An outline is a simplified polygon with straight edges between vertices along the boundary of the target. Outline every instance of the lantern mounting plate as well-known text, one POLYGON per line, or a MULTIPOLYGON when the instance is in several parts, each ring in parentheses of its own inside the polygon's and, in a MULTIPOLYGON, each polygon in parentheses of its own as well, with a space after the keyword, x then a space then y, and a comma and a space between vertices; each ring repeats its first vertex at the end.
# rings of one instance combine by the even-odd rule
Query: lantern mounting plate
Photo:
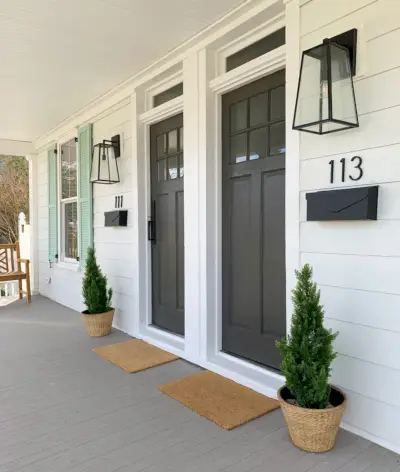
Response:
POLYGON ((352 76, 356 76, 356 67, 357 45, 357 29, 354 28, 331 38, 329 38, 329 41, 333 42, 341 46, 346 47, 349 51, 350 60, 351 66, 351 70, 352 76))
POLYGON ((115 158, 117 158, 121 156, 121 150, 120 139, 120 135, 116 135, 112 137, 111 140, 103 140, 103 143, 106 144, 110 144, 113 146, 114 150, 114 154, 115 158))

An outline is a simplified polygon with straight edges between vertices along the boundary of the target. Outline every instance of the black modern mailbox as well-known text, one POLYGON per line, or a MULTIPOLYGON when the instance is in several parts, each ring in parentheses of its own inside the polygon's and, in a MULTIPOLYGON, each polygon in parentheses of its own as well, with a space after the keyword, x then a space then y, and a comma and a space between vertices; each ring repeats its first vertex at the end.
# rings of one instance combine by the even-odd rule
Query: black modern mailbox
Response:
POLYGON ((362 187, 324 191, 320 191, 306 194, 307 204, 307 221, 327 221, 350 220, 377 220, 378 186, 369 186, 367 187, 362 187))
POLYGON ((113 227, 117 226, 126 227, 127 225, 127 214, 128 214, 127 210, 113 210, 115 211, 111 211, 105 212, 105 226, 108 227, 113 227))

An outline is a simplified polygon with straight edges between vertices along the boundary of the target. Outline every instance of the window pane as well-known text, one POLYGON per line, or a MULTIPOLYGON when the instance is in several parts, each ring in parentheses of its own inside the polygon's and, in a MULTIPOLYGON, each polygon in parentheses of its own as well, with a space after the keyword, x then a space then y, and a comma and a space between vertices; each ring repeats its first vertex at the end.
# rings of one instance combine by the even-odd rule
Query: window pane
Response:
POLYGON ((157 137, 157 156, 160 157, 164 156, 166 153, 166 136, 167 135, 163 134, 157 137))
POLYGON ((184 175, 184 156, 182 153, 180 156, 180 177, 183 177, 184 175))
POLYGON ((229 71, 238 67, 243 64, 244 64, 281 46, 285 44, 285 28, 282 28, 267 36, 230 56, 226 60, 226 71, 229 71))
POLYGON ((270 94, 270 108, 271 106, 270 115, 270 120, 273 121, 284 118, 285 116, 285 86, 281 86, 271 90, 270 94))
POLYGON ((161 182, 166 180, 166 159, 165 159, 158 161, 158 181, 161 182))
POLYGON ((63 199, 77 197, 77 183, 76 150, 76 143, 74 138, 61 146, 61 175, 62 197, 63 199))
POLYGON ((250 125, 251 127, 266 123, 267 123, 268 119, 268 92, 259 94, 251 98, 250 103, 250 125))
POLYGON ((241 130, 245 129, 247 126, 247 99, 242 101, 234 104, 230 106, 230 133, 234 133, 241 130))
POLYGON ((184 149, 184 129, 182 126, 179 130, 179 147, 181 151, 184 149))
POLYGON ((266 127, 264 127, 253 131, 249 133, 249 159, 252 160, 265 157, 267 153, 268 132, 266 127))
POLYGON ((156 107, 171 100, 180 96, 183 95, 183 83, 180 83, 168 89, 153 97, 153 106, 156 107))
POLYGON ((230 163, 240 163, 246 161, 247 150, 246 141, 247 136, 245 132, 244 134, 237 135, 230 138, 230 163))
POLYGON ((176 128, 175 130, 169 132, 168 135, 168 154, 172 154, 177 152, 178 140, 178 136, 176 128))
POLYGON ((274 155, 282 153, 285 153, 285 121, 280 123, 276 124, 270 126, 270 155, 274 155))
POLYGON ((168 158, 168 179, 170 180, 178 178, 178 157, 170 157, 172 158, 168 158))
POLYGON ((78 226, 77 217, 77 201, 73 202, 65 203, 64 208, 65 209, 64 213, 65 237, 64 241, 65 245, 64 252, 66 258, 77 259, 78 255, 78 250, 77 237, 78 231, 77 224, 78 226))

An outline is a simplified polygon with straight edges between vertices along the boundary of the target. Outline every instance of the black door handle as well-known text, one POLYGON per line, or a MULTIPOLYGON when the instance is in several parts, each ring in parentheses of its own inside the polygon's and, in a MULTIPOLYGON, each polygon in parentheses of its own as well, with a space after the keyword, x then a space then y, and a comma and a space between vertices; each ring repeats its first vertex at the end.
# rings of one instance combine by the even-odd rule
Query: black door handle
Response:
POLYGON ((156 213, 155 200, 152 201, 151 210, 151 217, 148 222, 148 240, 155 244, 156 238, 156 228, 155 219, 156 213))

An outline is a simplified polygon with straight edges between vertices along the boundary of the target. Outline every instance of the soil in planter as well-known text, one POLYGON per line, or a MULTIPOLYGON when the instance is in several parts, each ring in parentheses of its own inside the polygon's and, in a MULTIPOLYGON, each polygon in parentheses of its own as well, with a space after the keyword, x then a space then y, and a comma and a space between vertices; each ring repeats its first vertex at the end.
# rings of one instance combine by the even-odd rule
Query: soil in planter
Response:
MULTIPOLYGON (((329 402, 326 408, 332 408, 336 407, 340 405, 344 402, 344 397, 341 392, 337 390, 333 387, 331 387, 329 402)), ((299 406, 298 402, 297 401, 291 393, 287 387, 284 387, 281 392, 281 396, 283 400, 284 400, 288 403, 295 406, 299 406)))

